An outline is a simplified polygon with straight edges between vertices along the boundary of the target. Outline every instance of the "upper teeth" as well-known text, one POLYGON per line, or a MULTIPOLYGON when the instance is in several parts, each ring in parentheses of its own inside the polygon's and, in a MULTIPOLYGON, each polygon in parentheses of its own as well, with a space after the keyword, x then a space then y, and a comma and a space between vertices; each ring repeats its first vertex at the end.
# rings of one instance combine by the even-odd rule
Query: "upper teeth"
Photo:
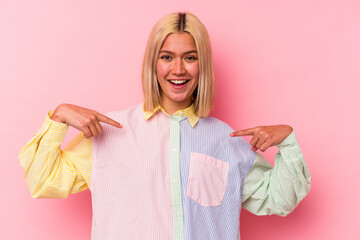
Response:
POLYGON ((186 82, 188 80, 168 80, 172 83, 175 84, 182 84, 186 82))

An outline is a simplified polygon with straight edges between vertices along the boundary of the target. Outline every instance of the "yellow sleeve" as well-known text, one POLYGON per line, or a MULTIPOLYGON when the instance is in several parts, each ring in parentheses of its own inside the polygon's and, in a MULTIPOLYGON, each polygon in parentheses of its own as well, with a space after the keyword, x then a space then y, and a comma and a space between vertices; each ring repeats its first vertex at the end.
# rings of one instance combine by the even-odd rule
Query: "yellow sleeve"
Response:
POLYGON ((68 146, 63 150, 60 147, 69 126, 65 124, 50 120, 52 112, 49 112, 40 130, 35 135, 21 150, 19 154, 20 163, 23 169, 27 185, 33 198, 67 198, 70 193, 76 193, 88 189, 90 185, 90 181, 92 161, 92 144, 91 140, 84 137, 82 133, 76 136, 68 146))

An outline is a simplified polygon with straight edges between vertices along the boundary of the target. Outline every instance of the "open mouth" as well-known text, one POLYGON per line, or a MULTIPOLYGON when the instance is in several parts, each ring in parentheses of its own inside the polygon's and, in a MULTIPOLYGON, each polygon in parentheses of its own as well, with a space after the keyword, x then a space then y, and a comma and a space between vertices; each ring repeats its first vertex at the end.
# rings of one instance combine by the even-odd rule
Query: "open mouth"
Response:
POLYGON ((175 85, 180 85, 178 86, 184 85, 188 82, 190 81, 188 80, 168 80, 169 82, 175 85))

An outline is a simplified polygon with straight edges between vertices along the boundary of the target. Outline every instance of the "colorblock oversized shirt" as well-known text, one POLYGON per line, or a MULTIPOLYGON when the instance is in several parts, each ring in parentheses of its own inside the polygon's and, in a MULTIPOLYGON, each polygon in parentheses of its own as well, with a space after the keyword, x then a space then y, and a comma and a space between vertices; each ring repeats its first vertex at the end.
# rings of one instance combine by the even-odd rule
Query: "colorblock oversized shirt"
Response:
POLYGON ((61 197, 90 188, 92 195, 93 212, 92 239, 239 239, 239 217, 242 206, 257 215, 277 214, 283 216, 291 212, 310 190, 310 175, 293 132, 278 146, 280 151, 276 156, 274 169, 260 154, 251 151, 251 146, 241 137, 230 137, 229 133, 233 131, 229 126, 217 119, 211 117, 203 118, 195 117, 193 106, 169 116, 160 106, 151 113, 143 113, 141 103, 124 111, 108 113, 109 117, 121 123, 124 127, 120 129, 104 124, 102 134, 89 140, 80 135, 63 151, 59 147, 68 128, 47 118, 42 128, 24 147, 19 154, 29 188, 33 197, 61 197))

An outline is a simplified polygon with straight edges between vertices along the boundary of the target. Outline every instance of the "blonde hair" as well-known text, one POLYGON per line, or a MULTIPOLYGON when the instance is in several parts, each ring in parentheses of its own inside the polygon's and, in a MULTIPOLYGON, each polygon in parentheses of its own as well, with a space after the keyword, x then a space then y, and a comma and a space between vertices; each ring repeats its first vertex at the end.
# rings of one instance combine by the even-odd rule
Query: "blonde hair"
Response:
POLYGON ((214 93, 214 77, 212 55, 210 40, 206 29, 199 19, 192 14, 188 13, 173 13, 164 17, 156 24, 152 30, 148 40, 144 56, 142 72, 142 81, 144 100, 143 107, 145 111, 151 112, 159 105, 161 105, 161 90, 157 78, 156 67, 160 50, 167 36, 171 34, 185 32, 190 34, 193 38, 195 42, 198 54, 199 68, 199 83, 193 94, 193 102, 196 115, 200 117, 205 117, 209 115, 213 105, 214 93))

